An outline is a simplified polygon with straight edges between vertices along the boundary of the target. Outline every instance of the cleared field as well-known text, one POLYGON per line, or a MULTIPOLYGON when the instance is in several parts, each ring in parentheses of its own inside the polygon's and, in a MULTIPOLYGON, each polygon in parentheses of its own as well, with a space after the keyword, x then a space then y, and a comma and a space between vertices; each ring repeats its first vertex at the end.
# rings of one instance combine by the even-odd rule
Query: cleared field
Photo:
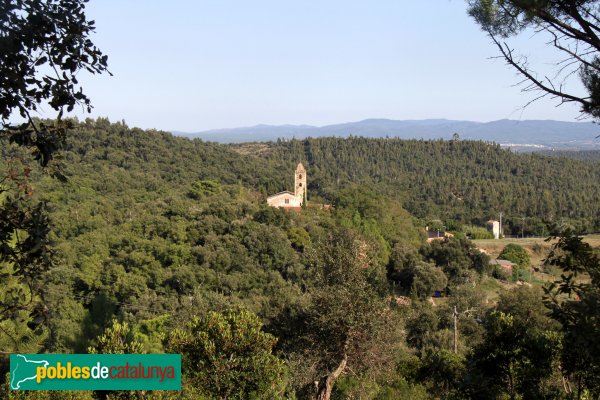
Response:
MULTIPOLYGON (((512 243, 517 244, 525 248, 531 257, 532 265, 540 265, 542 261, 547 255, 555 241, 548 241, 544 238, 507 238, 503 239, 487 239, 473 240, 477 247, 485 251, 493 258, 497 257, 502 251, 507 244, 512 243)), ((593 247, 600 247, 600 234, 593 235, 588 235, 584 236, 584 241, 588 243, 593 247)))
MULTIPOLYGON (((539 271, 533 273, 531 283, 537 285, 553 281, 560 275, 560 271, 546 268, 541 268, 544 260, 547 256, 552 246, 555 241, 548 241, 544 238, 507 238, 498 240, 490 239, 475 240, 473 241, 479 249, 484 251, 492 258, 497 258, 507 244, 512 243, 522 246, 528 253, 530 257, 532 267, 539 267, 539 271)), ((588 243, 593 247, 600 247, 600 235, 597 234, 584 236, 584 241, 588 243)), ((580 276, 576 279, 586 280, 586 276, 580 276)))
POLYGON ((590 235, 584 236, 584 241, 588 243, 593 247, 596 248, 600 248, 600 234, 596 234, 594 235, 590 235))

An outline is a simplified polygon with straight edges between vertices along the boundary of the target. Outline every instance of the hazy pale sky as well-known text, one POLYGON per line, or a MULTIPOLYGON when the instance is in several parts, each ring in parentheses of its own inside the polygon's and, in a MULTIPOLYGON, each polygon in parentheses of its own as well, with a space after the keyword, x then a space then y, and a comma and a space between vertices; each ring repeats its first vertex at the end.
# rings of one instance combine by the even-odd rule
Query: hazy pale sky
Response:
MULTIPOLYGON (((440 118, 483 121, 502 119, 552 119, 574 121, 579 114, 576 105, 556 106, 556 100, 543 100, 521 109, 533 97, 522 93, 515 85, 520 79, 502 60, 489 58, 497 55, 496 49, 466 12, 466 2, 462 0, 386 0, 368 1, 338 0, 169 0, 91 0, 86 7, 88 17, 96 21, 96 33, 92 39, 109 57, 109 67, 114 76, 92 76, 81 73, 79 77, 95 108, 91 116, 106 116, 114 121, 123 119, 131 126, 192 132, 209 129, 266 124, 297 124, 322 125, 372 118, 408 119, 440 118)), ((513 42, 531 62, 546 68, 557 57, 549 52, 542 37, 525 35, 513 42)))

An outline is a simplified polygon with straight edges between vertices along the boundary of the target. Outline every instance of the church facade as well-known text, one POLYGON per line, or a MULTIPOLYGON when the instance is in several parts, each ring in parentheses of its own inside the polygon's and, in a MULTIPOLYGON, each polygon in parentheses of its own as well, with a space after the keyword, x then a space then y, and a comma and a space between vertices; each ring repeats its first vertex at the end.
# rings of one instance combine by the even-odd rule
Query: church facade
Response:
POLYGON ((285 191, 272 195, 267 198, 267 204, 272 207, 283 208, 300 209, 306 200, 307 189, 306 182, 307 182, 306 171, 302 163, 299 163, 295 171, 294 192, 285 191))

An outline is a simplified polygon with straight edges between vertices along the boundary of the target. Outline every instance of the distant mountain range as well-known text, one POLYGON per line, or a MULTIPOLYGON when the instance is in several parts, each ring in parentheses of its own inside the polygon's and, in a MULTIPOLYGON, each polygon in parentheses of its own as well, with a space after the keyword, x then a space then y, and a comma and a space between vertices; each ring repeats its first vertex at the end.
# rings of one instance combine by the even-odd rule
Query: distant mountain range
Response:
POLYGON ((555 149, 564 150, 587 150, 600 149, 600 126, 590 122, 570 122, 547 120, 501 120, 484 123, 480 122, 439 119, 410 120, 368 119, 366 120, 318 127, 306 125, 283 125, 279 126, 265 125, 227 129, 210 130, 196 133, 189 133, 173 131, 174 135, 196 138, 223 143, 234 143, 272 141, 279 139, 302 139, 308 137, 334 136, 338 137, 359 136, 376 138, 395 137, 406 139, 451 139, 454 133, 458 133, 460 139, 490 141, 522 151, 547 150, 555 149))

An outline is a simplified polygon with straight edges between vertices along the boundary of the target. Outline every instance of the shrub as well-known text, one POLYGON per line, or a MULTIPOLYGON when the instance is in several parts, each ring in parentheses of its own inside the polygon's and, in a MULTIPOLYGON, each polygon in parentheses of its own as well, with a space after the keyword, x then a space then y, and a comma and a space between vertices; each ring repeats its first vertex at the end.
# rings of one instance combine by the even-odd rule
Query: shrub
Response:
POLYGON ((518 265, 519 269, 528 269, 530 266, 530 258, 528 254, 525 249, 521 246, 516 244, 511 243, 505 246, 505 247, 498 257, 499 259, 503 259, 508 260, 518 265))

